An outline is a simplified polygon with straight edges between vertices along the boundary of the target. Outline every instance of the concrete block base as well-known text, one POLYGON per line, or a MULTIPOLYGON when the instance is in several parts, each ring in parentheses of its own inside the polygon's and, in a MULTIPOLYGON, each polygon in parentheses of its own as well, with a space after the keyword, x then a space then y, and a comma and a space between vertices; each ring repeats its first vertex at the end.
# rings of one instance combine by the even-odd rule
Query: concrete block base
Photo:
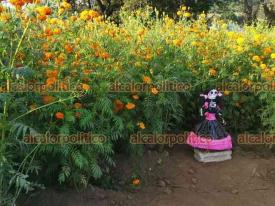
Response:
POLYGON ((220 151, 209 151, 197 149, 194 149, 194 157, 197 161, 202 162, 206 162, 204 163, 211 162, 219 162, 227 160, 231 160, 232 158, 232 150, 220 151))

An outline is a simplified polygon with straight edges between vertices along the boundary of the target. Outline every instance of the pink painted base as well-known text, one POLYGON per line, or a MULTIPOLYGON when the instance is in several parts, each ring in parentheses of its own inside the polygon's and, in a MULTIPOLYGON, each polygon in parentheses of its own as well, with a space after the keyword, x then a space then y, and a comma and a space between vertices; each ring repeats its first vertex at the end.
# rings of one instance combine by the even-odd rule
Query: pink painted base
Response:
POLYGON ((230 135, 222 139, 217 140, 213 140, 211 139, 198 136, 193 132, 192 132, 188 135, 187 140, 187 144, 191 145, 192 147, 197 148, 209 150, 227 150, 232 149, 232 140, 230 135))

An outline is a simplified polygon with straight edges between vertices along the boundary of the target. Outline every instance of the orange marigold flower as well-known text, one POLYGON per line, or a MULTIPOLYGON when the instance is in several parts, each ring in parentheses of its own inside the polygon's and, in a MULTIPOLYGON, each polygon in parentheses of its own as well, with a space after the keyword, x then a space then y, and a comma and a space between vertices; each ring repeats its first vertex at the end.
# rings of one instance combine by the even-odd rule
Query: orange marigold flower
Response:
POLYGON ((77 20, 77 16, 72 16, 69 18, 73 21, 76 21, 77 20))
POLYGON ((267 47, 263 49, 263 53, 266 55, 270 54, 271 52, 272 54, 272 49, 269 47, 267 47))
POLYGON ((137 106, 133 103, 127 103, 125 107, 129 110, 131 110, 135 108, 137 106))
POLYGON ((46 72, 46 76, 49 78, 53 77, 57 77, 58 75, 58 70, 54 69, 56 70, 47 70, 46 72))
POLYGON ((47 16, 45 15, 38 15, 37 18, 42 21, 46 20, 47 18, 47 16))
POLYGON ((64 63, 65 58, 66 60, 66 55, 62 53, 57 57, 55 59, 55 64, 59 65, 63 65, 64 63))
POLYGON ((90 69, 84 69, 83 72, 83 74, 88 75, 92 73, 92 70, 90 69))
POLYGON ((16 7, 16 9, 21 9, 26 2, 23 0, 9 0, 9 4, 10 3, 16 7))
POLYGON ((80 103, 75 103, 74 106, 74 108, 78 109, 82 108, 82 104, 80 103))
POLYGON ((139 96, 137 95, 132 95, 132 98, 136 100, 140 99, 139 98, 139 96))
POLYGON ((159 91, 155 88, 155 87, 151 89, 151 91, 154 95, 158 94, 159 91))
POLYGON ((60 28, 56 28, 51 32, 55 35, 57 35, 61 33, 61 29, 60 28))
POLYGON ((50 52, 45 52, 44 55, 44 60, 46 61, 52 58, 53 56, 54 55, 50 52))
POLYGON ((40 6, 42 7, 37 7, 36 10, 37 13, 41 16, 51 15, 52 11, 50 7, 44 6, 40 6))
POLYGON ((138 178, 134 179, 133 178, 132 184, 136 186, 140 185, 141 182, 140 179, 136 179, 138 178))
POLYGON ((91 89, 90 85, 83 83, 82 84, 82 89, 86 91, 90 90, 91 89))
POLYGON ((43 102, 44 104, 48 104, 54 101, 56 99, 52 96, 46 95, 42 97, 43 102))
POLYGON ((89 10, 89 12, 88 12, 91 19, 95 18, 96 17, 100 16, 100 15, 97 11, 93 10, 89 10))
POLYGON ((146 128, 144 123, 142 122, 140 122, 136 124, 142 129, 145 129, 146 128))
MULTIPOLYGON (((0 13, 4 11, 6 9, 4 7, 0 5, 0 13)), ((0 0, 0 2, 1 2, 1 1, 0 0)))
POLYGON ((114 101, 114 105, 115 107, 114 112, 116 113, 122 110, 123 110, 124 106, 124 103, 117 99, 114 101))
POLYGON ((73 48, 70 44, 66 44, 65 47, 65 51, 66 49, 67 53, 72 53, 73 52, 73 48))
POLYGON ((47 86, 49 86, 55 83, 57 79, 55 78, 57 77, 49 77, 51 78, 47 78, 46 83, 47 86))
POLYGON ((212 68, 212 69, 209 70, 209 75, 214 76, 216 76, 217 72, 216 70, 212 68))
POLYGON ((104 59, 108 59, 110 56, 107 52, 103 52, 101 55, 102 58, 104 59))
POLYGON ((59 89, 62 90, 63 90, 67 91, 68 89, 68 85, 65 83, 61 82, 59 85, 59 89))
POLYGON ((57 112, 55 115, 56 118, 59 119, 64 119, 64 114, 61 112, 57 112))
POLYGON ((147 76, 143 76, 142 78, 144 83, 149 84, 151 83, 151 78, 147 76))

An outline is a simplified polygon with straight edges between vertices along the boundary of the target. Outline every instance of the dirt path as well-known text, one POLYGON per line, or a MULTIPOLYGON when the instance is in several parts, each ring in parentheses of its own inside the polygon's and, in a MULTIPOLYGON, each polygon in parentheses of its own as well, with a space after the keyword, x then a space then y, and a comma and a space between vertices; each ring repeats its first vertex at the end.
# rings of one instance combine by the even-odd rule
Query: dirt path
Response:
MULTIPOLYGON (((160 206, 224 206, 275 206, 275 157, 267 159, 259 157, 254 154, 240 151, 234 151, 232 160, 219 163, 212 163, 204 164, 195 161, 192 156, 192 151, 180 147, 165 153, 160 157, 156 152, 148 152, 141 161, 143 162, 142 170, 145 177, 141 188, 134 191, 105 191, 97 188, 89 189, 85 192, 77 193, 72 191, 60 192, 49 190, 42 192, 39 198, 34 198, 23 206, 32 204, 29 203, 39 201, 41 206, 47 205, 54 206, 90 206, 94 205, 101 206, 116 206, 133 206, 137 205, 160 206), (41 196, 43 200, 41 204, 41 196)), ((125 178, 132 174, 132 170, 127 167, 128 163, 126 159, 119 167, 119 172, 123 173, 125 178)))

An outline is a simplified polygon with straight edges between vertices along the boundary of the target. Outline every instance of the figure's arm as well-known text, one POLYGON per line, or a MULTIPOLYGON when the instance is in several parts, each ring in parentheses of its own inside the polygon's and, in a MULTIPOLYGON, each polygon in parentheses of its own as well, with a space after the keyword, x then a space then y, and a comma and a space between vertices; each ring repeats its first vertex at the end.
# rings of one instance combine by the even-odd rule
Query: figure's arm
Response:
POLYGON ((200 97, 204 97, 204 99, 207 99, 207 95, 203 94, 200 94, 200 97))
POLYGON ((221 110, 219 106, 217 106, 217 113, 223 125, 226 125, 226 123, 223 117, 221 110))

